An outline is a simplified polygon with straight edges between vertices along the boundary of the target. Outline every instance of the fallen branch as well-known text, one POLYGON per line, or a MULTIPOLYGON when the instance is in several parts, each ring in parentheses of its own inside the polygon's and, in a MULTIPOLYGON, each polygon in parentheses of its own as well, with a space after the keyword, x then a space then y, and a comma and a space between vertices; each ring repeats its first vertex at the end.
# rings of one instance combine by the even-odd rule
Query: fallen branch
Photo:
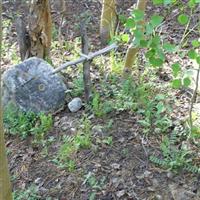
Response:
POLYGON ((114 49, 118 48, 118 45, 115 43, 112 44, 100 50, 93 53, 89 53, 88 55, 84 56, 84 55, 76 60, 74 61, 70 61, 63 64, 52 72, 51 74, 53 74, 57 73, 70 66, 78 64, 83 62, 86 61, 92 60, 94 58, 105 53, 107 53, 114 49))

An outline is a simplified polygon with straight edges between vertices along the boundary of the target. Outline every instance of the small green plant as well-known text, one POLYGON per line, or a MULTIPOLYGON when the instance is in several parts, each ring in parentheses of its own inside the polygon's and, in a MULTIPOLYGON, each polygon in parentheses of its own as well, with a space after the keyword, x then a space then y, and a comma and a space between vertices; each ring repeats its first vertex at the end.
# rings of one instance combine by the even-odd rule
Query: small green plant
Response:
POLYGON ((37 143, 43 143, 44 146, 44 144, 45 134, 50 130, 53 124, 53 120, 51 115, 50 114, 46 115, 42 113, 38 117, 38 122, 35 127, 31 129, 31 131, 34 136, 34 142, 37 143))
POLYGON ((112 103, 108 101, 104 102, 102 102, 101 98, 99 93, 96 92, 96 94, 95 92, 92 100, 92 109, 94 113, 97 117, 101 117, 105 115, 113 110, 112 105, 112 103))
POLYGON ((105 183, 106 177, 103 177, 100 181, 96 179, 95 175, 93 173, 89 172, 89 173, 85 175, 85 179, 83 183, 83 184, 87 184, 86 183, 90 186, 93 191, 91 192, 89 196, 89 200, 95 200, 96 198, 96 193, 101 190, 105 183))
POLYGON ((74 79, 73 84, 74 87, 72 93, 71 91, 72 96, 77 97, 78 96, 82 96, 84 92, 84 87, 83 76, 80 76, 76 79, 74 79))
POLYGON ((76 167, 76 164, 74 158, 77 152, 78 151, 82 149, 86 149, 90 148, 92 143, 91 138, 91 124, 90 120, 86 117, 84 117, 82 121, 81 119, 81 123, 82 127, 75 136, 64 136, 63 139, 63 144, 60 146, 57 157, 54 160, 54 162, 60 166, 62 168, 66 168, 70 171, 74 171, 76 167))
POLYGON ((91 136, 88 134, 84 134, 84 133, 82 134, 81 133, 77 134, 74 138, 74 143, 77 149, 85 149, 90 148, 91 144, 91 136))
POLYGON ((53 121, 51 115, 45 115, 44 113, 38 114, 31 112, 24 112, 15 107, 14 105, 10 104, 5 108, 4 115, 4 123, 8 133, 12 135, 17 135, 21 138, 24 139, 27 137, 32 135, 34 138, 34 142, 42 142, 44 139, 45 134, 51 129, 53 121))
POLYGON ((36 187, 38 186, 32 185, 25 190, 18 190, 14 191, 13 195, 13 199, 16 200, 37 200, 41 199, 41 197, 38 193, 38 188, 36 187))
POLYGON ((18 135, 23 139, 24 139, 29 135, 31 134, 31 130, 35 125, 37 121, 37 115, 32 112, 23 112, 16 108, 14 105, 10 104, 5 108, 4 115, 4 121, 5 127, 11 135, 18 135))
MULTIPOLYGON (((161 148, 163 159, 161 159, 155 156, 150 156, 150 160, 154 163, 168 169, 168 170, 172 170, 177 172, 179 170, 184 169, 190 172, 196 173, 200 173, 200 168, 192 164, 192 155, 190 151, 188 151, 186 147, 182 146, 181 149, 179 149, 173 145, 171 144, 171 140, 166 136, 161 144, 160 148, 161 148)), ((172 142, 174 143, 174 136, 172 142)))
POLYGON ((114 144, 113 143, 113 137, 111 136, 109 136, 105 138, 101 141, 105 144, 110 145, 114 144))
POLYGON ((131 77, 121 82, 121 84, 117 83, 114 85, 113 86, 113 91, 112 106, 115 110, 122 111, 129 110, 133 112, 141 108, 144 108, 144 110, 149 99, 151 99, 154 93, 155 87, 149 83, 142 82, 139 84, 137 84, 137 82, 131 78, 131 77))
MULTIPOLYGON (((56 159, 54 159, 54 162, 60 166, 62 168, 66 168, 64 167, 69 168, 67 167, 72 164, 69 164, 73 162, 71 162, 71 158, 75 152, 76 151, 76 147, 75 147, 73 142, 74 138, 69 136, 64 136, 63 139, 63 143, 60 147, 56 159)), ((71 170, 73 171, 72 167, 70 167, 70 171, 71 170)))
POLYGON ((104 115, 103 108, 103 103, 102 105, 99 93, 95 93, 93 98, 92 101, 92 107, 94 114, 98 117, 100 117, 104 115))
POLYGON ((164 95, 158 94, 153 99, 146 102, 146 108, 144 109, 140 109, 139 112, 140 113, 142 114, 144 118, 143 119, 138 121, 144 128, 144 133, 148 133, 154 129, 156 130, 156 134, 157 132, 161 133, 165 133, 167 129, 171 126, 172 126, 172 122, 168 113, 169 113, 170 109, 168 105, 165 102, 166 96, 164 95))

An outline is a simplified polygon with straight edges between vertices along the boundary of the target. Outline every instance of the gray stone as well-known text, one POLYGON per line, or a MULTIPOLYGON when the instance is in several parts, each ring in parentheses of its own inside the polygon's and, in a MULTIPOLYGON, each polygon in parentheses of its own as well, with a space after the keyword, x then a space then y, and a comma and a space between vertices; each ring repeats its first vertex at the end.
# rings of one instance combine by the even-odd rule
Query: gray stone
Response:
POLYGON ((79 98, 77 97, 72 100, 72 101, 68 103, 68 107, 71 112, 76 112, 81 109, 82 105, 82 100, 79 98))
POLYGON ((53 112, 57 110, 63 106, 65 102, 65 95, 66 87, 62 79, 58 74, 51 75, 49 74, 53 71, 53 67, 45 61, 36 57, 32 57, 19 64, 14 66, 9 69, 4 73, 2 78, 3 94, 3 105, 5 106, 12 103, 24 111, 43 112, 47 113, 48 112, 53 112))

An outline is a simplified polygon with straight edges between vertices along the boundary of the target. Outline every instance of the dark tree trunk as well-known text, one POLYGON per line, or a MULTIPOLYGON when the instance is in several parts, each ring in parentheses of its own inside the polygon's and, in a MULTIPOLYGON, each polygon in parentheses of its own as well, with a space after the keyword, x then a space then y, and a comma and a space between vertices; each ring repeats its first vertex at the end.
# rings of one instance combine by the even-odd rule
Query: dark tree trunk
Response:
POLYGON ((31 47, 30 52, 31 56, 36 56, 42 58, 50 57, 49 56, 51 41, 51 36, 52 22, 51 17, 49 0, 32 0, 30 6, 30 12, 29 16, 28 29, 31 45, 31 47))
POLYGON ((21 59, 23 60, 29 57, 33 57, 34 56, 45 59, 49 57, 51 42, 51 34, 52 24, 50 8, 49 0, 33 0, 31 1, 30 2, 30 8, 28 22, 28 27, 26 27, 22 19, 18 18, 16 22, 16 28, 18 36, 18 40, 20 51, 21 59))

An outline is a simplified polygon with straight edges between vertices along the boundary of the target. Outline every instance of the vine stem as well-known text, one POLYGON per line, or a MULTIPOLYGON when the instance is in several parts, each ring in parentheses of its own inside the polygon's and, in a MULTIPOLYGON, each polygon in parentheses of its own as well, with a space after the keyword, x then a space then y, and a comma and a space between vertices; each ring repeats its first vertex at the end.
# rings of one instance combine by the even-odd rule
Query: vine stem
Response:
POLYGON ((190 17, 187 24, 184 32, 182 38, 180 42, 180 46, 182 44, 187 35, 187 31, 188 31, 191 20, 193 12, 193 8, 192 10, 191 8, 190 17))

